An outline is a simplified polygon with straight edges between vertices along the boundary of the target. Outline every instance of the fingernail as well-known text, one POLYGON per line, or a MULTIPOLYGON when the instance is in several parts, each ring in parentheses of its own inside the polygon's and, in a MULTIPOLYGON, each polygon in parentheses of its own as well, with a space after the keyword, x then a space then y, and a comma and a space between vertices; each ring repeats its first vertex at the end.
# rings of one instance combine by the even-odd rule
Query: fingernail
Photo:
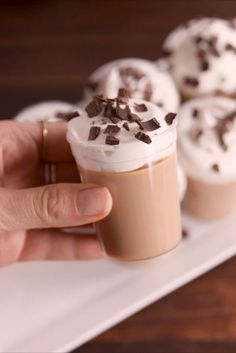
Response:
POLYGON ((99 187, 101 188, 93 188, 89 189, 81 190, 78 197, 78 207, 81 213, 82 214, 86 216, 95 216, 100 214, 104 214, 108 213, 111 207, 111 197, 109 192, 107 188, 103 187, 99 187))

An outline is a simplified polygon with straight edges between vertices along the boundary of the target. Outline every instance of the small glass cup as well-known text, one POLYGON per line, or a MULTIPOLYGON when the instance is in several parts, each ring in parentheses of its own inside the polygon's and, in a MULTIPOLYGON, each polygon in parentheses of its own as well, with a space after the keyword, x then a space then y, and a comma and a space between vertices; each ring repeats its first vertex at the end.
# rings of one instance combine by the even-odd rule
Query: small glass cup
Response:
MULTIPOLYGON (((116 162, 104 162, 103 155, 109 155, 109 149, 114 151, 114 146, 85 144, 76 137, 76 119, 69 121, 67 138, 69 142, 79 170, 82 182, 105 186, 110 190, 113 201, 113 208, 107 217, 96 224, 97 233, 103 249, 107 256, 121 260, 142 260, 155 257, 164 253, 175 247, 181 239, 181 226, 180 207, 178 193, 176 151, 176 126, 171 126, 159 135, 156 142, 145 146, 145 158, 130 160, 124 150, 119 152, 116 162), (132 169, 127 171, 128 167, 132 165, 132 169)), ((139 141, 135 143, 143 143, 139 141)))

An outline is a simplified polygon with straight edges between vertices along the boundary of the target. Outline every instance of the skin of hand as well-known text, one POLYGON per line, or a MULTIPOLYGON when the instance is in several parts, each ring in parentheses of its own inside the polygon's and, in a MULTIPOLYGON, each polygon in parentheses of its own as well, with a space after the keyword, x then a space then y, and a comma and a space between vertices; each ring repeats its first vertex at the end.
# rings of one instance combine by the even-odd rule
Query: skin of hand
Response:
POLYGON ((42 124, 34 123, 24 123, 6 120, 0 122, 0 267, 8 265, 17 261, 38 260, 73 260, 96 259, 102 257, 102 252, 98 241, 95 235, 68 234, 63 232, 61 228, 78 226, 98 221, 108 215, 112 207, 112 198, 107 188, 95 185, 80 184, 77 169, 71 153, 69 145, 66 140, 66 122, 46 123, 49 133, 47 139, 47 146, 43 146, 42 124), (44 185, 44 168, 45 162, 50 162, 55 165, 57 184, 44 185))

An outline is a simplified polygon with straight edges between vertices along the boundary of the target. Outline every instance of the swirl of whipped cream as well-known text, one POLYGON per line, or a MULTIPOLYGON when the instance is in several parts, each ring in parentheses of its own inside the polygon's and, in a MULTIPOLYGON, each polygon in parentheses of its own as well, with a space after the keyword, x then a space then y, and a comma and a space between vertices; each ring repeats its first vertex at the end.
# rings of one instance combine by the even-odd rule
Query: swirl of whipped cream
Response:
POLYGON ((164 72, 158 68, 155 64, 147 60, 132 58, 126 58, 107 63, 99 68, 91 75, 87 89, 85 91, 85 98, 90 99, 95 94, 102 94, 107 97, 112 98, 117 96, 119 88, 125 88, 129 90, 132 98, 149 101, 169 111, 175 111, 178 109, 180 101, 179 95, 174 83, 168 72, 164 72))
MULTIPOLYGON (((128 103, 119 105, 123 109, 128 108, 132 114, 138 115, 142 124, 155 118, 159 126, 156 126, 154 130, 150 131, 141 130, 140 126, 137 122, 128 120, 118 120, 114 125, 109 118, 105 117, 104 109, 95 117, 89 117, 86 111, 77 118, 71 120, 68 125, 68 129, 67 138, 71 145, 73 154, 79 165, 86 169, 96 171, 123 172, 135 170, 156 161, 161 160, 175 151, 176 131, 176 119, 168 123, 167 115, 166 111, 149 102, 137 99, 129 99, 128 103), (119 140, 117 145, 106 144, 107 133, 105 131, 109 125, 117 126, 119 131, 114 136, 119 140), (152 143, 145 143, 134 136, 139 132, 143 132, 151 139, 152 143), (88 137, 92 127, 98 128, 100 130, 98 135, 95 139, 89 140, 88 137), (145 106, 145 110, 137 112, 137 105, 145 106), (128 125, 128 129, 124 128, 124 123, 128 125)), ((116 106, 118 100, 114 100, 113 106, 116 106)))
POLYGON ((187 175, 204 182, 213 183, 223 183, 236 181, 236 165, 235 161, 236 151, 236 100, 225 97, 204 97, 192 99, 181 106, 179 113, 179 121, 178 130, 179 134, 178 143, 178 157, 187 175))
POLYGON ((65 114, 69 113, 73 111, 78 111, 78 107, 75 106, 69 103, 60 101, 45 101, 47 102, 42 102, 32 105, 21 110, 14 118, 15 119, 19 121, 26 122, 33 122, 46 121, 53 122, 63 120, 63 114, 65 114))
POLYGON ((168 57, 170 71, 177 85, 185 98, 193 97, 203 95, 224 95, 231 96, 236 94, 236 77, 233 73, 236 69, 236 28, 235 21, 230 21, 214 18, 204 18, 199 20, 193 20, 187 23, 187 25, 179 27, 169 35, 164 43, 163 48, 168 57))

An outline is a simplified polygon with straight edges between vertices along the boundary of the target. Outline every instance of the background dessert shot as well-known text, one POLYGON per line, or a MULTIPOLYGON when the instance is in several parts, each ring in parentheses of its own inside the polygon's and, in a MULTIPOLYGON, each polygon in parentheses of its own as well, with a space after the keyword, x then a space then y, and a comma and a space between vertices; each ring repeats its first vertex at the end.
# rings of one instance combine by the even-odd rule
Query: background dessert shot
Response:
MULTIPOLYGON (((161 108, 172 110, 179 113, 179 183, 180 201, 184 198, 186 187, 188 191, 184 201, 184 207, 200 218, 215 218, 223 216, 234 208, 235 196, 235 175, 233 157, 235 149, 235 113, 236 69, 236 31, 235 27, 236 5, 235 0, 201 0, 113 1, 16 1, 1 1, 0 8, 0 43, 1 47, 0 66, 0 107, 1 117, 32 121, 65 119, 63 115, 75 111, 81 112, 94 93, 110 94, 107 90, 115 91, 123 78, 118 74, 123 59, 128 60, 139 70, 148 72, 147 77, 134 89, 136 98, 151 101, 161 108), (195 204, 190 189, 194 188, 194 193, 200 195, 201 202, 210 201, 206 194, 213 185, 215 207, 221 201, 219 214, 209 217, 209 209, 205 203, 205 209, 195 204), (217 134, 218 118, 227 120, 223 135, 217 134), (155 94, 147 94, 150 81, 155 89, 155 94), (102 82, 95 89, 91 82, 96 80, 102 82), (216 195, 219 184, 224 197, 216 195), (185 172, 188 179, 187 187, 185 172), (222 190, 223 185, 228 191, 222 190)), ((112 351, 143 352, 149 351, 175 353, 183 350, 187 352, 236 352, 234 296, 236 288, 235 273, 235 258, 222 266, 141 312, 79 349, 80 352, 108 352, 112 351)))

